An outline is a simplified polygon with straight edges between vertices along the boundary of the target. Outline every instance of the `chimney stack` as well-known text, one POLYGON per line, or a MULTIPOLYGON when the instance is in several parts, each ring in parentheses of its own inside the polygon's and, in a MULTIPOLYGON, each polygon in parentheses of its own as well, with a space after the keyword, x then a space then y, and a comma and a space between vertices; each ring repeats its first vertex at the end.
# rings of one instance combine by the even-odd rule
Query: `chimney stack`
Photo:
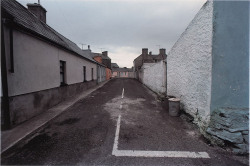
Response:
POLYGON ((166 49, 161 48, 159 51, 160 54, 162 55, 166 54, 166 49))
POLYGON ((108 56, 108 51, 103 51, 102 54, 103 55, 106 57, 108 56))
POLYGON ((39 20, 45 23, 46 23, 46 12, 47 12, 45 8, 43 8, 40 4, 34 3, 35 4, 28 3, 27 6, 29 11, 35 15, 38 19, 39 20))
POLYGON ((152 51, 151 52, 150 50, 149 55, 152 55, 152 51))
POLYGON ((142 48, 142 54, 148 54, 148 48, 142 48))

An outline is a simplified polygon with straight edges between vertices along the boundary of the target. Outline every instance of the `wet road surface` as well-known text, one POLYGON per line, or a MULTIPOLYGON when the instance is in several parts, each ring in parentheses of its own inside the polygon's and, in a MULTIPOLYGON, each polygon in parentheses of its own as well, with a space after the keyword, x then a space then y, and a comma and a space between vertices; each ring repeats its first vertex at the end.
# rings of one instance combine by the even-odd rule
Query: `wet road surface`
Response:
POLYGON ((220 148, 209 146, 204 139, 199 133, 196 127, 179 117, 170 117, 166 109, 166 103, 158 100, 156 95, 146 88, 140 83, 133 79, 113 79, 103 86, 85 98, 81 100, 52 122, 44 129, 37 133, 22 146, 6 156, 2 156, 2 164, 21 165, 69 165, 211 165, 226 166, 247 165, 244 157, 236 156, 220 148), (120 130, 118 134, 115 141, 116 130, 120 130), (120 115, 120 122, 118 127, 117 122, 120 115), (160 156, 161 152, 166 155, 160 156), (200 155, 200 152, 206 155, 200 155), (149 156, 155 153, 157 153, 153 156, 149 156), (149 152, 149 155, 144 154, 149 152), (167 155, 171 152, 170 156, 167 155))

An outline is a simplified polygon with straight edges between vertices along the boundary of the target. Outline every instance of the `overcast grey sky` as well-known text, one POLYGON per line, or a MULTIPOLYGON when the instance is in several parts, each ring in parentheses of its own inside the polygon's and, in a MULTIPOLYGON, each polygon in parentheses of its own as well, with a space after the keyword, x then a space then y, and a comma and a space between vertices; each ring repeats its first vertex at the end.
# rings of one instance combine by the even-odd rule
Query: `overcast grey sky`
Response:
MULTIPOLYGON (((159 46, 162 48, 166 48, 167 54, 199 10, 206 1, 207 0, 123 0, 40 0, 41 4, 47 11, 47 24, 63 35, 68 38, 81 47, 79 43, 88 44, 83 48, 87 49, 87 45, 90 45, 93 52, 100 52, 103 47, 102 51, 107 50, 112 61, 112 63, 116 63, 121 67, 132 67, 134 59, 141 54, 141 48, 147 48, 155 54, 159 53, 159 46)), ((26 6, 27 3, 37 3, 37 0, 18 0, 22 5, 26 6)))

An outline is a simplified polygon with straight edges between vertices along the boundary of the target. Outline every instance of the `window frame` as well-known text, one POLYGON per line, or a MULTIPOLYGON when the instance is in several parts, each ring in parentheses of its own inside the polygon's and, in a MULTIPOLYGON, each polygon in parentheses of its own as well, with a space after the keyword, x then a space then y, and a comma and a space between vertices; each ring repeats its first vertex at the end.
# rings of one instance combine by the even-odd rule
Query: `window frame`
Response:
POLYGON ((66 82, 66 61, 64 61, 60 60, 59 69, 60 67, 60 86, 63 86, 67 85, 66 82), (61 78, 62 76, 62 80, 61 78))
POLYGON ((83 82, 84 82, 88 81, 86 79, 86 66, 83 66, 83 82))
POLYGON ((94 68, 91 68, 91 76, 93 82, 94 79, 94 68))

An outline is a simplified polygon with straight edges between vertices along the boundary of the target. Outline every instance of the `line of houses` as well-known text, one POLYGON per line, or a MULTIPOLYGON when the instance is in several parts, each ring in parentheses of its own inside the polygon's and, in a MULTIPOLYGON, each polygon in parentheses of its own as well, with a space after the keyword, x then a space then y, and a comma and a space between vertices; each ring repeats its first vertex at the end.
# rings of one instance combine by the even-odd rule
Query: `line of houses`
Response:
POLYGON ((128 68, 126 67, 120 68, 116 63, 112 63, 111 65, 112 69, 112 77, 115 78, 134 78, 134 71, 132 66, 132 68, 128 68))
POLYGON ((1 126, 4 128, 12 127, 40 114, 44 111, 52 107, 65 100, 77 95, 86 90, 104 81, 108 80, 112 77, 111 66, 111 60, 108 56, 108 52, 97 53, 93 53, 88 45, 88 50, 82 50, 73 42, 46 24, 46 9, 39 4, 27 4, 27 8, 23 6, 18 2, 14 0, 1 0, 1 73, 2 77, 1 126))

